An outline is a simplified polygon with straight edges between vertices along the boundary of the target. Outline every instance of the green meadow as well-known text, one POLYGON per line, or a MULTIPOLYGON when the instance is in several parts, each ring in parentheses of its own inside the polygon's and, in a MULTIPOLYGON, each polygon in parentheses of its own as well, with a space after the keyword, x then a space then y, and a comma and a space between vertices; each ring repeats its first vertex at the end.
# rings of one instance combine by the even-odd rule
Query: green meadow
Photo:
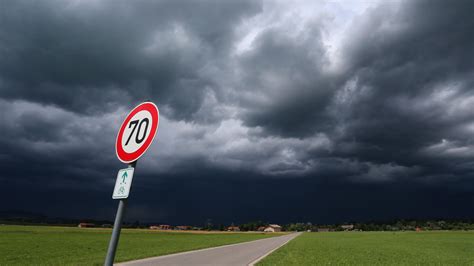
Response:
POLYGON ((314 233, 304 233, 270 255, 260 262, 258 266, 271 265, 474 265, 474 231, 430 231, 428 232, 336 232, 314 233))
MULTIPOLYGON (((474 265, 474 231, 430 231, 428 232, 346 232, 304 233, 270 255, 257 265, 420 265, 474 265)), ((103 265, 108 243, 112 229, 55 227, 49 226, 18 226, 2 225, 0 229, 0 265, 103 265)), ((135 229, 123 229, 115 262, 125 261, 210 247, 254 240, 274 236, 279 234, 248 233, 186 232, 163 232, 135 229)))
MULTIPOLYGON (((112 229, 80 228, 41 226, 20 226, 0 225, 0 265, 103 265, 112 229)), ((163 232, 142 229, 123 229, 120 239, 115 261, 119 262, 186 251, 267 238, 275 235, 259 233, 215 233, 163 232)))

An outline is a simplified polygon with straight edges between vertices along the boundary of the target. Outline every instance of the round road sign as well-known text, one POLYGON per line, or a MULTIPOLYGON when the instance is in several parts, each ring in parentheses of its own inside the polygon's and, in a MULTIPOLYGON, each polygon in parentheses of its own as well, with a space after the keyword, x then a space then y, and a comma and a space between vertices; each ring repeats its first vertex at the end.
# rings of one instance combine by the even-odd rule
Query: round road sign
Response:
POLYGON ((159 121, 159 111, 156 105, 151 102, 144 102, 134 108, 127 116, 121 126, 116 139, 116 152, 118 159, 124 163, 130 163, 135 161, 144 154, 151 144, 157 132, 159 121))

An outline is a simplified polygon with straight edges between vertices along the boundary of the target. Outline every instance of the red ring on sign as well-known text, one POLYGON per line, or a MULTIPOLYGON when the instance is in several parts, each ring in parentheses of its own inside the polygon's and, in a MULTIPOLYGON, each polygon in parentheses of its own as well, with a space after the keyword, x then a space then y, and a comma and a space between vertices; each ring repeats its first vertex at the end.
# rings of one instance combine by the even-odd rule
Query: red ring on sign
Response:
POLYGON ((152 143, 156 134, 158 128, 159 120, 159 111, 157 107, 154 103, 150 102, 144 102, 133 109, 128 115, 122 124, 119 130, 116 140, 116 154, 119 160, 125 163, 130 163, 135 161, 139 159, 146 151, 152 143), (133 153, 128 153, 123 149, 121 141, 123 136, 124 131, 126 126, 133 116, 140 111, 147 111, 151 114, 152 120, 152 125, 150 133, 142 146, 133 153))

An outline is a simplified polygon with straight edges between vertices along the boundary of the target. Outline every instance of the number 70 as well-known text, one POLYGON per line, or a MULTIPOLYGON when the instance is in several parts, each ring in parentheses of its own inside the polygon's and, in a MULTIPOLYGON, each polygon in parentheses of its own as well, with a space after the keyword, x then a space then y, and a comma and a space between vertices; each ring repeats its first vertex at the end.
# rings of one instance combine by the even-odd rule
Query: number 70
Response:
POLYGON ((145 137, 149 124, 149 119, 147 118, 145 118, 140 121, 141 120, 132 120, 129 124, 128 128, 130 128, 133 126, 132 130, 125 144, 126 145, 128 145, 129 142, 136 129, 137 129, 135 137, 135 141, 138 145, 139 144, 145 139, 145 137), (140 134, 143 123, 144 123, 146 122, 145 128, 143 131, 140 138, 140 134), (138 125, 138 130, 137 128, 138 125))

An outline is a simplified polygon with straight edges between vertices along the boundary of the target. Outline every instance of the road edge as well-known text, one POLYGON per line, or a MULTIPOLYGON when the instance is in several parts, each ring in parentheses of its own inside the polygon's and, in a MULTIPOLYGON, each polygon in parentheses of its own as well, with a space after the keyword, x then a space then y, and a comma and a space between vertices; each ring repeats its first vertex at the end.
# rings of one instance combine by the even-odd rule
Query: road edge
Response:
POLYGON ((289 239, 277 247, 271 250, 262 256, 260 257, 248 264, 248 266, 254 266, 259 262, 275 251, 282 247, 288 243, 302 234, 301 232, 299 233, 294 233, 297 234, 293 237, 289 239))

